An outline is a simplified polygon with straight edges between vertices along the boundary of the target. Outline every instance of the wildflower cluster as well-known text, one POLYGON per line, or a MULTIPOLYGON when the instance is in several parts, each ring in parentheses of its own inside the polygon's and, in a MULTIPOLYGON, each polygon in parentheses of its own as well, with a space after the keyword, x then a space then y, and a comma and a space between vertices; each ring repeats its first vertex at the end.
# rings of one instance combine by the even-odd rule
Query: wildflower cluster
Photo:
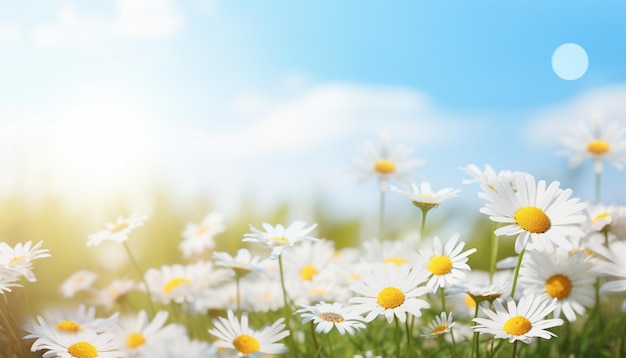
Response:
MULTIPOLYGON (((287 225, 263 222, 260 229, 250 224, 235 255, 217 249, 216 236, 226 232, 226 218, 218 213, 209 213, 200 224, 187 223, 179 247, 184 262, 142 269, 127 244, 130 235, 148 221, 148 216, 136 214, 105 225, 105 230, 87 236, 87 246, 96 246, 108 240, 123 246, 136 271, 136 278, 118 278, 97 289, 98 273, 79 269, 58 287, 65 299, 86 292, 91 302, 67 309, 53 308, 22 325, 30 350, 46 357, 260 357, 277 354, 292 357, 381 357, 452 356, 456 357, 552 355, 558 351, 568 356, 619 356, 624 354, 625 315, 616 315, 615 311, 626 311, 626 300, 616 308, 610 304, 626 292, 626 209, 617 204, 583 202, 557 181, 548 182, 528 173, 511 170, 497 172, 487 164, 484 171, 472 164, 459 169, 470 176, 463 184, 480 184, 476 195, 484 200, 484 206, 474 210, 492 221, 487 253, 478 252, 476 242, 463 240, 461 234, 425 236, 426 214, 461 192, 448 187, 435 192, 429 182, 413 183, 409 172, 423 161, 409 158, 411 151, 399 146, 391 151, 385 139, 379 148, 370 143, 362 148, 363 158, 356 160, 363 178, 378 177, 381 199, 388 193, 404 196, 421 216, 420 233, 393 238, 385 231, 384 199, 380 202, 378 235, 371 234, 356 247, 336 247, 335 239, 317 236, 318 224, 296 220, 287 225), (512 256, 499 261, 498 243, 511 236, 515 241, 512 256), (603 326, 615 327, 623 321, 623 327, 599 339, 595 333, 603 326), (470 260, 479 254, 483 258, 474 266, 470 266, 470 260), (532 344, 539 339, 550 340, 548 345, 532 344), (405 189, 389 184, 396 179, 405 189)), ((34 282, 31 261, 50 254, 31 243, 13 248, 0 243, 0 291, 5 296, 23 277, 34 282)), ((587 148, 587 155, 577 150, 574 164, 587 157, 594 159, 595 175, 604 168, 596 163, 605 158, 620 166, 624 161, 619 137, 588 131, 584 145, 569 139, 569 150, 587 148)), ((11 339, 3 325, 3 342, 11 339)))

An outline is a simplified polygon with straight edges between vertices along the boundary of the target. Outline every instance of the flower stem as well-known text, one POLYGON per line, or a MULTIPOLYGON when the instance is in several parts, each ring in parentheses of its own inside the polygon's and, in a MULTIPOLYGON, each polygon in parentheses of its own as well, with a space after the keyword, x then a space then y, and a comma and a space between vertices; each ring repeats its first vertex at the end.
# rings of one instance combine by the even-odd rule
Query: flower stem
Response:
POLYGON ((236 283, 236 308, 238 316, 241 312, 240 301, 240 276, 238 275, 237 274, 235 279, 236 283))
POLYGON ((385 205, 386 191, 382 190, 380 191, 379 222, 379 240, 383 241, 385 232, 384 229, 384 219, 385 205))
POLYGON ((143 273, 133 255, 126 241, 124 241, 123 246, 131 262, 138 274, 141 280, 145 286, 148 297, 149 306, 151 311, 151 315, 154 315, 156 312, 152 300, 152 296, 150 290, 150 288, 145 280, 143 273))
POLYGON ((405 326, 407 334, 407 342, 406 357, 408 358, 410 357, 412 341, 412 324, 409 324, 409 320, 407 319, 405 322, 405 326))
POLYGON ((625 338, 624 336, 626 333, 626 314, 623 319, 623 322, 620 335, 618 339, 619 339, 618 348, 617 347, 615 358, 619 358, 623 357, 624 345, 625 338))
POLYGON ((600 172, 596 172, 595 177, 595 202, 596 204, 600 202, 601 190, 601 177, 602 173, 600 172))
POLYGON ((317 351, 319 350, 319 346, 317 340, 316 335, 314 322, 312 320, 310 323, 311 334, 315 349, 317 351))
MULTIPOLYGON (((288 298, 286 289, 285 285, 283 264, 282 261, 282 255, 279 255, 278 258, 280 277, 281 286, 283 295, 283 305, 284 303, 283 311, 285 322, 286 328, 292 333, 291 326, 291 311, 290 306, 288 302, 288 298)), ((297 349, 293 336, 293 333, 288 336, 291 343, 291 349, 294 354, 297 349)))
POLYGON ((424 208, 420 208, 422 213, 421 225, 420 230, 420 240, 423 240, 425 232, 425 227, 427 214, 429 210, 430 209, 424 208))
POLYGON ((515 340, 513 343, 513 347, 512 358, 516 358, 517 354, 517 348, 518 340, 515 340))
POLYGON ((521 265, 524 253, 525 253, 525 246, 520 253, 518 257, 518 259, 515 270, 514 275, 511 292, 510 296, 512 297, 510 298, 514 298, 515 291, 521 265))
POLYGON ((495 272, 495 268, 497 259, 498 251, 498 246, 499 242, 498 238, 495 234, 495 231, 497 227, 497 223, 493 221, 492 226, 493 226, 491 236, 491 245, 489 274, 490 284, 494 283, 493 282, 493 277, 495 272))
MULTIPOLYGON (((475 331, 474 330, 472 343, 471 358, 474 358, 474 356, 479 357, 479 332, 475 331)), ((479 305, 480 304, 476 303, 474 318, 478 318, 479 309, 479 305)), ((473 325, 475 326, 478 324, 475 322, 473 322, 473 325)))
POLYGON ((395 331, 396 351, 396 357, 399 358, 400 356, 400 344, 401 336, 400 329, 399 320, 396 315, 396 317, 394 317, 395 327, 395 331))

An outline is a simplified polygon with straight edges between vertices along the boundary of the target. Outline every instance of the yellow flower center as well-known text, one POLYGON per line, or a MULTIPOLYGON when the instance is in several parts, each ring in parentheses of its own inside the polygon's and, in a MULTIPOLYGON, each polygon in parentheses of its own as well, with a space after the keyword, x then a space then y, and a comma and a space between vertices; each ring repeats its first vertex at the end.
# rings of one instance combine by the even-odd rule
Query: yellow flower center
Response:
POLYGON ((122 223, 118 223, 110 229, 110 233, 114 234, 124 230, 130 226, 129 223, 125 222, 120 222, 122 223))
POLYGON ((98 356, 98 350, 91 344, 87 342, 82 341, 73 344, 69 346, 67 351, 72 357, 79 358, 94 358, 98 356))
POLYGON ((309 294, 312 295, 319 295, 323 296, 327 294, 328 292, 327 290, 318 288, 314 288, 314 289, 309 290, 309 294))
POLYGON ((467 307, 472 308, 476 308, 476 301, 468 294, 466 294, 464 298, 464 301, 467 307))
POLYGON ((284 244, 288 244, 289 242, 289 240, 283 237, 273 237, 268 240, 271 243, 275 243, 280 245, 284 244))
POLYGON ((388 160, 380 159, 382 160, 377 160, 374 165, 374 170, 379 173, 384 175, 386 174, 390 174, 394 172, 395 172, 396 168, 395 164, 392 161, 388 160))
POLYGON ((191 284, 191 280, 187 279, 189 278, 177 277, 179 278, 174 278, 169 281, 164 285, 163 289, 166 294, 168 294, 173 290, 179 287, 180 285, 185 284, 191 284))
POLYGON ((302 280, 311 281, 314 275, 315 276, 318 272, 318 270, 312 265, 307 265, 301 269, 300 274, 302 280))
POLYGON ((547 280, 545 285, 546 291, 551 297, 559 299, 563 299, 568 297, 571 291, 572 287, 571 281, 565 275, 557 274, 552 276, 547 280))
POLYGON ((137 332, 133 332, 128 335, 126 341, 126 346, 131 349, 135 349, 144 344, 145 344, 146 340, 144 336, 141 334, 137 332))
POLYGON ((531 330, 532 326, 531 322, 526 318, 522 316, 514 316, 507 320, 504 325, 503 330, 508 334, 516 336, 521 336, 525 334, 531 330))
POLYGON ((331 312, 324 312, 319 314, 319 317, 324 320, 330 322, 336 323, 340 323, 344 321, 345 320, 343 316, 337 313, 331 312))
POLYGON ((602 213, 595 216, 591 221, 592 224, 594 224, 598 221, 605 218, 610 217, 610 213, 606 212, 607 213, 602 213))
POLYGON ((405 299, 404 293, 400 289, 393 287, 386 287, 380 291, 377 297, 377 303, 381 306, 386 309, 391 309, 399 306, 403 304, 405 299))
POLYGON ((15 264, 24 260, 25 258, 26 260, 26 256, 18 256, 20 257, 16 257, 9 260, 9 264, 15 264))
POLYGON ((523 207, 517 210, 514 216, 516 223, 523 229, 528 232, 537 234, 544 233, 549 230, 551 226, 551 222, 549 217, 545 213, 542 209, 532 206, 526 206, 528 207, 523 207))
POLYGON ((587 145, 587 151, 592 154, 597 155, 601 155, 606 153, 610 151, 610 147, 608 143, 603 140, 598 139, 594 140, 591 140, 587 145))
POLYGON ((391 257, 384 260, 384 264, 395 264, 396 266, 400 266, 406 263, 407 261, 406 259, 399 257, 391 257))
POLYGON ((205 225, 198 226, 195 232, 195 236, 200 236, 204 234, 209 231, 209 227, 205 225))
POLYGON ((244 334, 236 337, 233 341, 233 344, 236 350, 244 354, 248 354, 256 352, 260 349, 260 345, 257 339, 249 335, 244 334))
POLYGON ((436 334, 444 332, 448 327, 448 325, 446 324, 442 324, 432 330, 431 334, 436 334))
POLYGON ((440 276, 447 274, 451 272, 453 266, 452 262, 449 257, 440 255, 432 257, 427 266, 429 271, 435 275, 440 276))
POLYGON ((62 321, 58 322, 55 326, 56 329, 60 331, 74 333, 78 332, 82 330, 82 328, 77 322, 73 321, 69 321, 65 320, 67 321, 62 321))

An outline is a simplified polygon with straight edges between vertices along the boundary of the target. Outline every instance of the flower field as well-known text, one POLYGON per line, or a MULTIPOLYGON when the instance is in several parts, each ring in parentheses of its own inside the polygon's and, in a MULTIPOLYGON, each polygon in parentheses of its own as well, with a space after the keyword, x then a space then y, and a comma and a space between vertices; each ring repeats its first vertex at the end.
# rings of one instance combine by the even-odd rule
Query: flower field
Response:
POLYGON ((206 201, 180 212, 169 208, 171 203, 164 196, 150 215, 124 207, 94 226, 100 217, 80 220, 60 209, 54 200, 36 207, 10 199, 4 206, 0 227, 4 236, 0 246, 0 291, 3 295, 0 325, 0 357, 272 357, 626 357, 626 205, 611 202, 602 181, 607 163, 621 169, 626 161, 626 127, 595 120, 575 128, 562 142, 572 167, 591 160, 595 182, 595 201, 581 201, 575 189, 515 169, 515 163, 501 170, 469 164, 459 169, 459 188, 437 188, 437 183, 415 180, 415 169, 423 164, 406 146, 392 144, 385 139, 362 146, 353 164, 362 181, 376 180, 378 191, 362 200, 379 200, 378 212, 367 220, 375 223, 373 232, 362 232, 361 221, 338 222, 319 212, 315 218, 289 218, 289 207, 259 218, 243 209, 237 218, 227 218, 206 201), (474 191, 483 204, 450 215, 465 215, 475 223, 474 235, 442 234, 433 218, 458 196, 461 185, 464 192, 474 191), (420 224, 417 230, 389 225, 388 197, 402 197, 409 213, 420 224))

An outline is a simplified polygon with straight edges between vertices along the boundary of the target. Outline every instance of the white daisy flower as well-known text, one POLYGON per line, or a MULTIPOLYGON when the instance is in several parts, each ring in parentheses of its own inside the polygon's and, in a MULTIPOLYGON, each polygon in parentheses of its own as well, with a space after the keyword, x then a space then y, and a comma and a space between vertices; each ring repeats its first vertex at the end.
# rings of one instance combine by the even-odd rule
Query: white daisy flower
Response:
POLYGON ((382 356, 378 355, 377 355, 371 351, 366 351, 363 355, 359 354, 354 355, 353 358, 383 358, 382 356))
POLYGON ((36 278, 32 270, 33 266, 32 264, 34 260, 51 256, 48 249, 40 249, 43 244, 43 240, 32 246, 32 241, 27 241, 25 244, 17 243, 14 248, 4 242, 0 242, 0 267, 3 267, 7 270, 12 270, 16 272, 18 276, 22 276, 30 282, 35 282, 36 278))
POLYGON ((402 240, 384 240, 374 239, 366 241, 362 244, 361 262, 372 263, 376 263, 393 264, 399 266, 409 263, 416 262, 419 256, 415 251, 418 242, 413 235, 402 240))
POLYGON ((62 295, 66 298, 71 298, 75 296, 75 294, 81 291, 89 290, 97 279, 99 274, 89 270, 79 270, 63 281, 60 287, 60 291, 62 295))
POLYGON ((119 328, 115 330, 116 335, 120 341, 120 346, 123 346, 125 351, 133 355, 149 356, 144 353, 154 350, 154 345, 158 345, 163 342, 168 342, 178 338, 187 336, 186 330, 183 325, 175 324, 166 324, 169 314, 167 311, 158 311, 151 321, 145 310, 141 310, 136 315, 121 317, 118 323, 119 328))
POLYGON ((420 318, 422 309, 431 307, 428 302, 417 297, 433 292, 430 288, 422 285, 428 278, 428 271, 407 264, 400 266, 393 265, 375 264, 371 270, 361 274, 359 280, 350 285, 351 290, 363 296, 361 297, 353 297, 348 302, 356 304, 355 309, 359 314, 369 312, 365 319, 368 323, 380 315, 384 315, 389 324, 395 316, 402 322, 406 322, 407 313, 420 318))
POLYGON ((258 242, 264 244, 269 248, 272 249, 271 259, 277 259, 285 248, 290 247, 303 240, 320 240, 316 238, 307 235, 317 227, 316 223, 305 229, 306 223, 299 221, 295 221, 286 228, 279 224, 274 227, 267 223, 263 223, 262 225, 266 232, 261 231, 250 225, 251 232, 244 235, 243 242, 258 242))
POLYGON ((99 333, 90 330, 86 330, 73 335, 65 335, 52 331, 46 338, 45 342, 37 346, 31 347, 31 351, 46 350, 41 357, 45 358, 115 358, 126 357, 126 353, 121 350, 115 335, 109 332, 99 333))
POLYGON ((304 324, 313 321, 317 333, 322 333, 327 334, 334 326, 342 336, 346 333, 352 335, 358 330, 367 326, 363 323, 364 318, 358 314, 350 307, 345 307, 339 303, 327 303, 322 301, 312 306, 306 306, 296 311, 303 318, 301 323, 304 324))
POLYGON ((242 282, 241 287, 241 305, 242 309, 258 312, 269 312, 279 310, 284 306, 284 302, 281 289, 281 285, 277 275, 272 277, 263 275, 253 280, 245 280, 250 276, 246 276, 242 282))
POLYGON ((600 255, 600 258, 594 260, 595 265, 593 271, 599 275, 606 276, 612 279, 601 286, 600 291, 601 293, 612 292, 626 292, 626 259, 624 256, 624 252, 626 252, 626 242, 617 240, 611 243, 610 249, 602 245, 589 246, 595 255, 600 255))
POLYGON ((214 252, 212 256, 217 266, 226 267, 232 269, 236 274, 241 276, 256 271, 262 271, 261 260, 259 256, 252 256, 248 249, 243 248, 238 250, 236 255, 234 257, 226 252, 214 252))
POLYGON ((496 271, 491 279, 489 272, 475 270, 471 270, 464 279, 460 280, 454 285, 446 289, 447 298, 456 313, 464 317, 473 316, 476 312, 477 305, 492 302, 497 299, 503 299, 509 296, 511 288, 511 284, 513 276, 511 271, 496 271))
POLYGON ((591 307, 595 302, 595 291, 594 286, 597 278, 590 271, 593 265, 587 260, 587 256, 582 251, 573 255, 558 247, 552 255, 534 251, 529 252, 529 256, 523 261, 519 276, 519 282, 524 288, 524 295, 532 294, 539 299, 551 300, 556 299, 556 305, 553 316, 559 318, 563 314, 569 322, 576 321, 576 315, 584 315, 587 307, 591 307))
POLYGON ((423 332, 422 337, 428 338, 432 338, 437 337, 443 334, 450 332, 455 324, 453 321, 453 317, 452 313, 447 314, 446 312, 442 312, 440 315, 436 316, 434 320, 426 327, 422 327, 423 332))
POLYGON ((159 269, 149 268, 144 275, 145 281, 149 288, 149 291, 154 301, 167 304, 173 301, 177 303, 189 302, 193 302, 197 295, 206 290, 228 281, 232 276, 232 272, 225 269, 215 269, 211 262, 198 261, 192 264, 184 265, 177 264, 171 265, 163 265, 159 269))
POLYGON ((218 234, 223 232, 227 229, 224 224, 224 216, 219 213, 213 212, 204 217, 204 219, 198 224, 190 222, 186 224, 184 231, 182 233, 184 240, 179 244, 179 248, 187 259, 188 258, 194 255, 200 254, 207 249, 213 249, 215 246, 215 242, 214 237, 218 234))
POLYGON ((28 334, 23 339, 35 338, 32 348, 33 352, 44 348, 39 348, 55 341, 50 341, 51 337, 57 338, 61 335, 75 336, 78 333, 89 331, 100 333, 109 331, 114 328, 118 317, 118 312, 107 318, 102 318, 96 317, 96 311, 94 307, 87 307, 84 305, 79 305, 76 311, 60 310, 54 310, 46 311, 43 316, 37 316, 36 321, 32 321, 26 324, 23 328, 28 334))
POLYGON ((128 235, 136 228, 142 226, 147 218, 147 215, 132 214, 128 219, 121 216, 118 217, 115 222, 105 224, 105 229, 103 230, 89 235, 87 245, 89 247, 98 245, 104 241, 113 241, 117 243, 122 243, 128 240, 128 235))
POLYGON ((288 352, 288 348, 283 344, 277 342, 286 337, 291 333, 285 329, 284 319, 280 318, 270 326, 265 326, 259 330, 255 330, 249 327, 247 314, 245 311, 241 317, 241 322, 236 318, 232 310, 228 310, 228 319, 220 317, 212 322, 215 328, 209 329, 209 333, 215 336, 219 339, 214 345, 222 348, 232 349, 238 352, 240 356, 261 357, 265 354, 279 354, 288 352))
POLYGON ((333 242, 328 240, 321 239, 318 241, 313 241, 303 242, 299 245, 293 248, 288 256, 283 258, 283 263, 285 270, 285 280, 298 282, 301 281, 311 281, 314 277, 325 270, 331 262, 335 251, 333 242))
POLYGON ((474 326, 474 330, 481 333, 485 333, 493 335, 497 338, 507 338, 511 343, 518 340, 529 345, 532 338, 537 337, 548 339, 557 336, 546 329, 562 325, 564 320, 558 319, 544 319, 547 315, 553 312, 556 307, 556 300, 536 299, 532 294, 521 298, 517 304, 513 298, 506 299, 507 309, 502 305, 499 300, 493 302, 495 311, 481 306, 481 311, 488 318, 475 318, 472 320, 478 324, 474 326))
POLYGON ((604 120, 600 117, 594 117, 591 122, 581 123, 572 129, 571 136, 562 139, 562 143, 566 148, 557 154, 571 156, 569 161, 570 167, 576 167, 586 160, 592 159, 595 173, 603 173, 603 161, 605 159, 619 169, 623 168, 626 161, 626 127, 615 122, 605 124, 604 120))
POLYGON ((130 292, 137 289, 137 285, 135 281, 130 279, 115 279, 106 287, 104 289, 95 291, 93 301, 95 305, 102 306, 107 310, 111 310, 115 304, 121 302, 126 296, 130 292))
POLYGON ((7 292, 11 292, 11 287, 23 287, 18 281, 20 280, 20 274, 14 270, 11 270, 3 266, 0 266, 0 294, 4 295, 6 291, 7 292))
POLYGON ((585 234, 577 225, 586 219, 582 212, 586 208, 586 203, 579 203, 579 198, 569 199, 572 193, 571 189, 562 190, 556 180, 546 187, 546 183, 543 179, 536 183, 535 179, 532 175, 527 174, 516 177, 517 194, 509 184, 499 181, 494 183, 496 190, 492 190, 485 187, 483 192, 479 193, 480 197, 489 201, 479 211, 489 216, 493 222, 505 223, 494 232, 498 236, 504 235, 509 236, 518 235, 515 245, 515 250, 518 254, 525 248, 531 251, 535 249, 550 252, 554 252, 554 243, 568 251, 574 248, 568 237, 579 237, 585 234))
POLYGON ((217 347, 207 342, 189 338, 188 336, 182 336, 162 341, 156 342, 145 352, 144 357, 155 358, 225 358, 224 355, 219 354, 217 347))
POLYGON ((439 237, 434 237, 432 251, 426 252, 421 250, 420 255, 426 259, 427 265, 427 270, 431 278, 426 285, 435 291, 439 288, 453 285, 461 279, 465 277, 465 272, 469 272, 471 269, 467 263, 468 256, 477 251, 474 247, 464 252, 461 252, 466 244, 463 241, 459 242, 460 233, 455 233, 443 247, 439 237))
POLYGON ((413 205, 423 210, 429 210, 436 207, 449 198, 457 196, 460 191, 459 189, 446 188, 436 191, 432 190, 429 182, 423 181, 418 188, 416 184, 411 184, 411 190, 407 191, 404 191, 393 185, 390 187, 390 191, 395 192, 412 201, 413 205))
POLYGON ((425 162, 420 159, 407 159, 412 154, 412 150, 408 149, 401 145, 390 148, 386 137, 382 136, 378 147, 369 141, 358 149, 363 157, 354 157, 353 161, 360 169, 360 180, 363 181, 373 177, 378 177, 380 191, 385 192, 389 189, 389 181, 393 179, 404 185, 408 185, 412 177, 410 171, 425 162))
POLYGON ((587 208, 588 220, 588 241, 601 243, 610 242, 620 238, 623 233, 623 228, 626 227, 626 208, 621 206, 616 205, 594 204, 596 205, 591 205, 587 208))

